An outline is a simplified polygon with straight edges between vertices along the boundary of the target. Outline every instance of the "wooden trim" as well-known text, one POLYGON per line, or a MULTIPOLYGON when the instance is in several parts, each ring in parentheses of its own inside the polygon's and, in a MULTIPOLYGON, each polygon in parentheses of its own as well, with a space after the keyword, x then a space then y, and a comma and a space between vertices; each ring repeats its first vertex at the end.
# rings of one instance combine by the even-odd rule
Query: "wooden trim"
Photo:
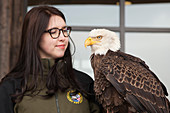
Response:
POLYGON ((13 0, 8 2, 5 0, 0 0, 0 6, 3 6, 1 7, 0 8, 0 15, 1 13, 0 20, 0 41, 0 79, 7 74, 10 70, 15 64, 18 58, 18 52, 19 54, 21 32, 23 20, 26 13, 27 5, 27 0, 13 0))
POLYGON ((11 27, 10 29, 11 21, 11 12, 7 9, 10 7, 10 3, 7 3, 6 0, 0 0, 0 15, 1 13, 0 20, 1 20, 0 23, 0 79, 9 71, 9 67, 10 61, 9 62, 10 56, 10 39, 11 37, 10 38, 11 27))
POLYGON ((121 31, 119 29, 119 27, 113 27, 99 26, 71 26, 73 31, 91 31, 93 29, 97 29, 95 28, 100 29, 104 29, 102 28, 107 29, 117 32, 121 31))
MULTIPOLYGON (((70 5, 77 4, 103 4, 107 5, 105 4, 109 5, 116 4, 118 0, 28 0, 28 6, 39 5, 45 4, 56 5, 66 4, 70 5)), ((128 0, 132 2, 132 4, 140 4, 155 3, 167 3, 169 2, 170 4, 170 0, 128 0)))
MULTIPOLYGON (((125 32, 148 32, 163 33, 170 33, 170 28, 154 28, 144 27, 146 28, 142 27, 125 27, 125 32)), ((93 29, 99 28, 100 29, 104 28, 107 29, 117 32, 120 32, 120 28, 118 27, 113 27, 99 26, 72 26, 72 30, 75 31, 89 31, 93 29)))
POLYGON ((161 33, 170 33, 170 28, 151 28, 145 27, 147 28, 142 27, 144 28, 136 27, 126 27, 125 30, 127 32, 148 32, 161 33))

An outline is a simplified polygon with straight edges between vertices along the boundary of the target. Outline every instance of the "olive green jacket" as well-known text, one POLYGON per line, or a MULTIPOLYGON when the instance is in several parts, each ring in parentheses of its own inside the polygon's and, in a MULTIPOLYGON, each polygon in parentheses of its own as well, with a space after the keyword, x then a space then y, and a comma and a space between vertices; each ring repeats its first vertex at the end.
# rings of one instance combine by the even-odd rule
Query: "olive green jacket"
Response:
POLYGON ((54 96, 49 99, 45 99, 41 97, 35 96, 37 97, 33 97, 25 96, 21 102, 15 105, 15 113, 99 113, 99 109, 97 105, 94 103, 89 101, 81 95, 80 96, 80 101, 77 101, 77 102, 72 99, 70 95, 69 95, 72 90, 68 90, 67 92, 57 92, 56 96, 54 96))
MULTIPOLYGON (((45 87, 37 96, 30 97, 32 96, 24 96, 21 102, 14 105, 14 113, 99 113, 100 111, 98 106, 95 102, 94 100, 94 96, 92 96, 88 99, 87 99, 80 93, 74 93, 74 90, 72 89, 68 89, 64 92, 62 92, 59 90, 55 95, 50 98, 46 99, 39 95, 45 95, 47 90, 45 87)), ((89 92, 92 92, 93 80, 86 74, 76 70, 74 70, 74 72, 79 81, 83 84, 84 89, 89 92)), ((44 73, 48 73, 49 69, 54 63, 54 61, 45 59, 47 60, 43 60, 44 69, 44 73)))

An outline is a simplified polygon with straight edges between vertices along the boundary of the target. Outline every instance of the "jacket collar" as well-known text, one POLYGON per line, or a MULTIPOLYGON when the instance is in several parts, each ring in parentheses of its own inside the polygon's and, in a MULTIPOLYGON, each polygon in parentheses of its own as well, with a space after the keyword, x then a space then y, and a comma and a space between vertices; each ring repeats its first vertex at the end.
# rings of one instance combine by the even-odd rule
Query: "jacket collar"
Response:
POLYGON ((41 62, 43 67, 43 71, 44 75, 47 75, 49 71, 53 66, 55 64, 55 60, 53 59, 41 59, 41 62))

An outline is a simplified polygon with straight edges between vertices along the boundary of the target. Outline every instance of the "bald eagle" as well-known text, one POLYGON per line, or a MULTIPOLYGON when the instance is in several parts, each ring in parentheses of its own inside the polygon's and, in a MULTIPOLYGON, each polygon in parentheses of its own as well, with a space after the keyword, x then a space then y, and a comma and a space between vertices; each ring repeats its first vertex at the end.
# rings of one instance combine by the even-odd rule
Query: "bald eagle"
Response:
POLYGON ((166 97, 168 93, 164 85, 153 72, 149 69, 148 65, 146 65, 144 61, 134 56, 125 53, 120 51, 120 41, 114 32, 106 29, 95 29, 89 32, 89 36, 85 41, 85 46, 91 46, 91 53, 92 51, 91 60, 91 64, 93 69, 95 81, 94 84, 94 89, 98 102, 104 107, 104 112, 111 113, 169 113, 169 101, 166 97))

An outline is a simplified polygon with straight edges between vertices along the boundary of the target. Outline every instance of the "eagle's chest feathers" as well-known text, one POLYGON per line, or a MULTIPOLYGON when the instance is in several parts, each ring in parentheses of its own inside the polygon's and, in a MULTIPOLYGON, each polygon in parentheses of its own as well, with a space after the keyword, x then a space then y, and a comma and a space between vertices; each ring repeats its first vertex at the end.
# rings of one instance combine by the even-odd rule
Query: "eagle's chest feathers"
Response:
POLYGON ((105 77, 105 75, 101 73, 103 68, 101 68, 101 62, 102 60, 101 59, 105 56, 101 55, 94 55, 92 59, 92 63, 91 61, 92 65, 92 68, 93 66, 95 80, 94 85, 94 89, 96 93, 96 95, 101 95, 102 91, 106 88, 104 87, 108 87, 108 85, 111 85, 107 80, 105 77))
MULTIPOLYGON (((117 113, 118 109, 114 107, 117 106, 118 106, 123 104, 124 100, 119 94, 109 81, 106 79, 106 75, 108 72, 106 71, 111 71, 111 68, 113 67, 108 67, 110 66, 106 64, 109 64, 109 62, 111 60, 104 60, 107 59, 106 57, 108 57, 108 59, 109 59, 109 57, 107 56, 96 55, 94 57, 93 55, 92 62, 92 66, 94 70, 95 79, 94 86, 95 93, 97 98, 100 104, 101 102, 102 104, 102 105, 106 110, 106 108, 109 109, 115 109, 115 113, 116 111, 117 113), (103 65, 104 63, 105 65, 103 65)), ((111 56, 116 58, 115 59, 119 58, 115 55, 111 56)), ((113 60, 112 62, 114 62, 113 60)))

